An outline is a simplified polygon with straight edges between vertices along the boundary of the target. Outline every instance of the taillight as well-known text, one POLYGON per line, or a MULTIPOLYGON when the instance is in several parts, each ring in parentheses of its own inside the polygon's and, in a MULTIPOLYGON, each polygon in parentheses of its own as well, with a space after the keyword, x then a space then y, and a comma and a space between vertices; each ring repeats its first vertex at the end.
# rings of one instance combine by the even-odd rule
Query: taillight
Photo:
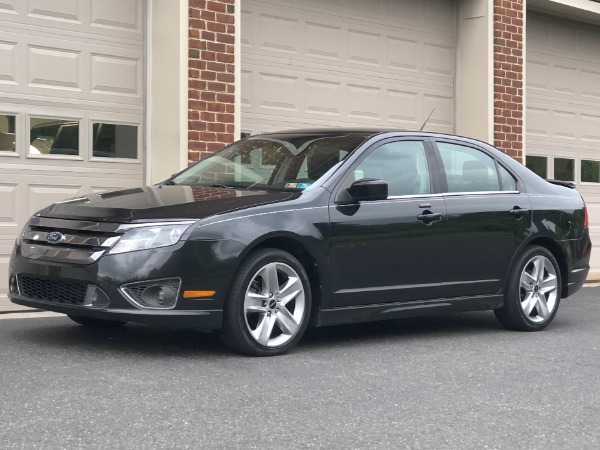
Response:
POLYGON ((584 228, 588 228, 589 223, 588 214, 587 206, 584 203, 584 228))

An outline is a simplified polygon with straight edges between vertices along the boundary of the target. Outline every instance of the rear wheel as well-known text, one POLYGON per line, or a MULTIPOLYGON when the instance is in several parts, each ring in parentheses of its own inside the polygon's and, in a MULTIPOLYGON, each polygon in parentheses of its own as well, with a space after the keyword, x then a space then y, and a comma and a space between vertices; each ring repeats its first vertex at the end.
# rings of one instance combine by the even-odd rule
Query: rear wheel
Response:
POLYGON ((69 318, 75 322, 86 327, 93 328, 105 328, 103 329, 117 328, 121 326, 126 324, 126 322, 118 321, 105 320, 86 317, 74 315, 68 315, 69 318))
POLYGON ((510 276, 505 294, 504 307, 495 311, 496 317, 505 326, 512 329, 523 331, 537 331, 546 327, 554 318, 559 306, 561 295, 561 274, 555 258, 546 248, 539 246, 530 246, 518 259, 510 276))
POLYGON ((219 334, 226 346, 235 351, 252 356, 273 356, 282 354, 293 348, 302 336, 307 326, 311 308, 311 299, 309 279, 301 263, 289 253, 276 249, 260 249, 250 255, 242 264, 234 280, 225 310, 224 324, 219 334))

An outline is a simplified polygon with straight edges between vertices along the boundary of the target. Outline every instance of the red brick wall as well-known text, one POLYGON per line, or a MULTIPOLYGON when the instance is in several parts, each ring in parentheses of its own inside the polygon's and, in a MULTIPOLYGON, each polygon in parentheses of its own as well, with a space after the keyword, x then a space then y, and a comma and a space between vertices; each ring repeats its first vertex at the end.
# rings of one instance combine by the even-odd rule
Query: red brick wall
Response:
POLYGON ((188 159, 190 163, 196 161, 204 156, 221 148, 234 140, 234 37, 235 29, 234 16, 235 0, 189 0, 189 77, 188 132, 188 159))
POLYGON ((523 162, 523 116, 524 112, 523 103, 523 68, 524 62, 523 39, 524 0, 494 0, 494 145, 519 161, 523 162))

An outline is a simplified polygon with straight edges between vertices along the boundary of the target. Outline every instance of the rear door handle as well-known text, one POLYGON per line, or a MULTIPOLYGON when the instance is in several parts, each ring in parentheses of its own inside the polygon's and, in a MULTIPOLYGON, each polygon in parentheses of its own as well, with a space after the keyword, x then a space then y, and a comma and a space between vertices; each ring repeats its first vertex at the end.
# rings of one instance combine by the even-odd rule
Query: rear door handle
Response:
POLYGON ((419 214, 416 218, 422 221, 426 224, 429 225, 435 221, 439 221, 443 218, 442 214, 438 213, 432 213, 428 211, 427 211, 423 214, 419 214))

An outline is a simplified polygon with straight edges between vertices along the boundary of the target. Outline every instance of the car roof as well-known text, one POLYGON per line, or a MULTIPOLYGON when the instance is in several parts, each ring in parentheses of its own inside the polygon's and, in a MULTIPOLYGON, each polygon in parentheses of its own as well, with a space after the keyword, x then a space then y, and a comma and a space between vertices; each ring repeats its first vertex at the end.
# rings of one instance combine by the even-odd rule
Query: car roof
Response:
MULTIPOLYGON (((262 133, 250 136, 252 138, 263 136, 310 136, 314 135, 325 136, 335 136, 351 134, 356 134, 368 136, 374 136, 380 134, 393 133, 397 133, 401 135, 411 135, 425 137, 443 137, 481 142, 476 139, 449 133, 391 128, 346 127, 328 127, 326 128, 318 128, 292 129, 262 133)), ((483 144, 489 145, 483 141, 483 144)))
POLYGON ((313 136, 336 136, 354 134, 370 137, 382 134, 393 133, 399 136, 410 136, 439 139, 444 138, 477 144, 488 149, 499 150, 489 143, 476 138, 450 133, 432 131, 412 130, 393 128, 343 127, 329 127, 325 128, 292 129, 262 133, 250 136, 248 138, 255 138, 263 136, 279 136, 288 138, 292 137, 313 136))
POLYGON ((357 128, 330 127, 326 128, 317 128, 295 129, 291 129, 271 132, 261 133, 260 134, 251 136, 251 137, 258 136, 287 135, 331 135, 333 136, 343 134, 359 134, 372 135, 389 132, 394 132, 407 131, 407 130, 379 128, 357 128))

